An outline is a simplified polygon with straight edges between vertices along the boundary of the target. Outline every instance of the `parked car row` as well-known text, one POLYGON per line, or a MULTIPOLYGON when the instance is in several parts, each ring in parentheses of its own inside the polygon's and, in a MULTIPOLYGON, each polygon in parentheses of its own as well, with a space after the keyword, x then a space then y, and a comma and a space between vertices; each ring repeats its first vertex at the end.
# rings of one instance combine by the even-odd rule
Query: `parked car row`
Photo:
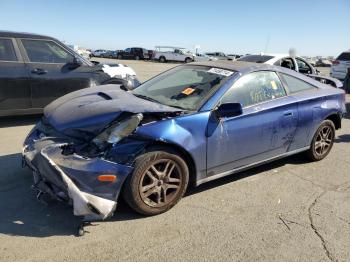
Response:
POLYGON ((163 63, 169 61, 183 62, 187 63, 195 61, 205 61, 228 60, 236 60, 242 56, 235 54, 231 54, 227 55, 222 52, 213 52, 201 54, 194 54, 184 48, 180 47, 168 46, 156 46, 154 50, 148 50, 144 48, 139 47, 135 47, 127 48, 124 50, 108 51, 110 50, 99 49, 92 52, 90 57, 98 57, 107 58, 122 59, 145 60, 156 60, 163 63))
POLYGON ((144 48, 138 47, 130 47, 132 48, 127 48, 124 50, 117 50, 113 51, 109 50, 99 49, 92 52, 90 57, 114 58, 117 59, 126 59, 143 60, 147 60, 151 58, 150 53, 153 53, 148 50, 144 48))

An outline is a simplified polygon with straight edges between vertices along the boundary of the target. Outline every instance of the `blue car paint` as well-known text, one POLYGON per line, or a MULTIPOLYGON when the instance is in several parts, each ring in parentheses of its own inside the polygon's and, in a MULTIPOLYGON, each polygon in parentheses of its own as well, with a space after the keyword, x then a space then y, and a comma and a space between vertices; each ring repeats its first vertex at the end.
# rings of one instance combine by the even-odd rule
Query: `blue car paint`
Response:
POLYGON ((49 137, 44 138, 40 137, 40 132, 32 132, 26 139, 24 153, 31 152, 30 154, 26 154, 26 159, 27 163, 33 170, 33 171, 44 175, 46 180, 58 186, 61 190, 65 190, 65 186, 60 179, 59 174, 53 166, 44 159, 43 154, 47 155, 62 171, 69 175, 70 178, 76 182, 79 189, 84 192, 108 199, 112 200, 116 200, 119 194, 120 189, 126 178, 133 170, 133 167, 129 165, 123 165, 103 159, 98 157, 90 158, 83 157, 76 154, 72 154, 68 155, 62 154, 62 145, 70 142, 65 139, 57 139, 49 137), (104 175, 106 174, 118 174, 118 179, 111 183, 102 182, 97 179, 99 175, 104 175))
POLYGON ((197 173, 197 177, 201 177, 206 175, 206 138, 205 133, 210 112, 200 112, 160 121, 139 127, 136 131, 135 134, 147 137, 151 139, 157 140, 176 145, 182 148, 187 152, 188 152, 194 161, 197 173))
POLYGON ((299 150, 306 150, 310 144, 316 130, 322 121, 332 114, 341 115, 343 111, 341 97, 342 91, 324 84, 291 70, 280 67, 265 65, 256 65, 242 70, 233 74, 217 92, 203 105, 198 113, 169 120, 164 120, 138 129, 137 133, 157 139, 162 139, 170 143, 180 146, 193 157, 196 168, 196 181, 254 163, 258 163, 264 160, 299 150), (222 121, 218 124, 213 121, 209 121, 211 111, 218 103, 220 99, 231 87, 236 80, 247 74, 263 70, 275 71, 291 75, 308 82, 318 88, 310 91, 305 91, 263 103, 244 109, 242 115, 222 121), (216 130, 208 137, 204 137, 204 126, 216 130), (205 138, 207 146, 203 145, 205 138), (190 133, 187 126, 191 126, 190 133), (202 163, 205 158, 207 163, 202 163))
POLYGON ((116 85, 104 85, 76 91, 59 98, 47 106, 44 110, 45 117, 47 122, 54 126, 56 130, 66 135, 73 137, 81 137, 85 135, 87 140, 93 138, 96 134, 101 132, 108 124, 119 117, 123 112, 132 113, 146 113, 177 112, 182 110, 139 98, 121 89, 116 85))

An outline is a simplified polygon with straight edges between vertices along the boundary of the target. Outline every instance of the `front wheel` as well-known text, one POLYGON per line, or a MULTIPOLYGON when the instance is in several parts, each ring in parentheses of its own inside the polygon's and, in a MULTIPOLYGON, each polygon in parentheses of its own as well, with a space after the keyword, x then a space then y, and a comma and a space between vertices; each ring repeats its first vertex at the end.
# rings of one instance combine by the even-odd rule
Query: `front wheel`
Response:
POLYGON ((189 177, 189 171, 184 159, 174 152, 168 151, 153 151, 144 154, 138 157, 135 162, 135 166, 133 174, 129 176, 124 185, 123 196, 126 202, 137 212, 146 215, 155 215, 165 212, 174 206, 183 196, 187 188, 189 177))
POLYGON ((188 58, 185 59, 185 63, 189 63, 193 61, 192 59, 188 57, 188 58))
POLYGON ((316 132, 311 143, 310 148, 307 152, 307 155, 310 160, 314 161, 318 161, 324 159, 329 153, 333 145, 335 136, 335 128, 334 123, 330 120, 324 120, 319 127, 316 132))

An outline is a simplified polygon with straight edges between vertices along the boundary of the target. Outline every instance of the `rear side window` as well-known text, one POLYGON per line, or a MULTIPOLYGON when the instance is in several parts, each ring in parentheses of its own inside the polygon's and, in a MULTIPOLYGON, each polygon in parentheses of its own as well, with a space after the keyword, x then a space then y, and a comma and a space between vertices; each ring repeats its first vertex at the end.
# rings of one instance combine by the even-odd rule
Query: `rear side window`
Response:
POLYGON ((273 56, 261 55, 249 55, 242 57, 238 59, 238 61, 242 61, 258 63, 264 63, 273 58, 273 56))
POLYGON ((0 60, 3 61, 17 61, 17 59, 13 45, 12 40, 10 39, 0 38, 0 60))
POLYGON ((350 61, 350 52, 345 52, 341 53, 337 59, 337 60, 350 61))
POLYGON ((286 74, 282 74, 281 72, 281 76, 287 85, 290 92, 293 93, 294 93, 306 90, 315 89, 317 88, 314 86, 304 81, 291 76, 286 74))
POLYGON ((236 102, 241 103, 243 107, 245 107, 278 98, 286 95, 285 91, 280 80, 275 72, 267 71, 262 71, 258 72, 254 72, 243 76, 236 81, 228 92, 226 93, 220 103, 232 103, 236 102))
POLYGON ((23 39, 21 40, 29 58, 30 62, 49 63, 64 63, 64 64, 72 62, 74 58, 71 54, 52 41, 38 40, 33 40, 23 39))

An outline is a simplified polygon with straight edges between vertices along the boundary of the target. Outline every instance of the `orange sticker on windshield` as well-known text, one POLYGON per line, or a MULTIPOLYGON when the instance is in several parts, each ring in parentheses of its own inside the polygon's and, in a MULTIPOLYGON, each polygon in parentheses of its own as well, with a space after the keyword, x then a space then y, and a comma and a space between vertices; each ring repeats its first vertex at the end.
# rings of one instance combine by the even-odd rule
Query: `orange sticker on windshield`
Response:
POLYGON ((189 87, 185 89, 180 93, 187 95, 193 94, 192 93, 196 90, 190 87, 189 87))

